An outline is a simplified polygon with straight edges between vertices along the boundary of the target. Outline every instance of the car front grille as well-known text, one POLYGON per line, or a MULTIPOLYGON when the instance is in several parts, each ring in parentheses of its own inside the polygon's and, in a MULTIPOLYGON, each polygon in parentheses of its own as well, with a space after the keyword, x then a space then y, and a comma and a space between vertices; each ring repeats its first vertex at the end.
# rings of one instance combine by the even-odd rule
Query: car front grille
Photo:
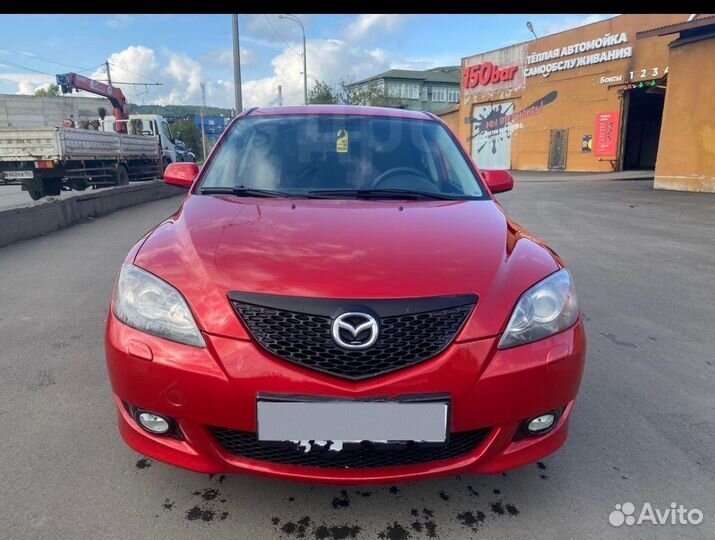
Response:
POLYGON ((313 445, 308 453, 301 449, 298 444, 286 443, 269 443, 259 441, 255 433, 213 427, 209 429, 221 447, 229 453, 238 457, 279 464, 332 469, 363 469, 413 465, 451 459, 466 455, 476 450, 489 434, 489 429, 452 433, 447 443, 438 445, 410 442, 398 445, 364 442, 352 446, 346 445, 342 451, 334 451, 313 445))
POLYGON ((476 296, 442 297, 429 299, 368 301, 307 299, 233 293, 230 296, 241 319, 254 338, 264 349, 278 357, 310 369, 347 379, 360 380, 385 374, 411 366, 432 358, 444 350, 454 339, 476 304, 476 296), (380 326, 379 338, 375 345, 366 350, 346 350, 335 343, 331 334, 332 320, 340 313, 359 310, 375 314, 380 326))

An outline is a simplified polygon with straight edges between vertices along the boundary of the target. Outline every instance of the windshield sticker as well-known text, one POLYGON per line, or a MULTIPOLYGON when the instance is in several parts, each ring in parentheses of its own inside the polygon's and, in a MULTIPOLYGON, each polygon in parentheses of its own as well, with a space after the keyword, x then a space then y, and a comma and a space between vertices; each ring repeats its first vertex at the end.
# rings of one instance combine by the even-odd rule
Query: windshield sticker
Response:
POLYGON ((344 129, 340 129, 337 134, 336 147, 336 152, 341 153, 348 153, 348 148, 349 141, 348 132, 344 129))

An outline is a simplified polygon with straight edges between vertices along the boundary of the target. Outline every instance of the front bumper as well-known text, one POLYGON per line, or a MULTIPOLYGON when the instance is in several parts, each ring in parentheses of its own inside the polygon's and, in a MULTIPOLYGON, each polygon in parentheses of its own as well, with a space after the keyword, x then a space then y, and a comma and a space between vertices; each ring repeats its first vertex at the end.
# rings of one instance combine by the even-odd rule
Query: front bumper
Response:
POLYGON ((129 446, 145 456, 202 473, 250 473, 303 481, 345 484, 373 484, 414 480, 450 474, 497 473, 535 461, 557 450, 566 440, 569 420, 583 372, 586 343, 582 319, 562 333, 534 343, 505 350, 496 350, 497 337, 453 344, 436 358, 400 371, 359 382, 343 380, 306 369, 271 356, 252 342, 205 334, 206 350, 185 346, 139 332, 119 322, 110 311, 106 333, 106 360, 117 407, 120 433, 129 446), (456 433, 489 428, 489 433, 475 449, 456 457, 424 463, 376 468, 341 469, 310 467, 243 458, 230 453, 216 440, 209 426, 255 433, 257 394, 317 396, 345 399, 372 399, 431 394, 448 394, 451 399, 450 433, 456 433), (149 435, 137 425, 123 404, 128 404, 176 419, 185 440, 149 435), (518 438, 520 424, 527 418, 564 407, 556 428, 543 436, 518 438))

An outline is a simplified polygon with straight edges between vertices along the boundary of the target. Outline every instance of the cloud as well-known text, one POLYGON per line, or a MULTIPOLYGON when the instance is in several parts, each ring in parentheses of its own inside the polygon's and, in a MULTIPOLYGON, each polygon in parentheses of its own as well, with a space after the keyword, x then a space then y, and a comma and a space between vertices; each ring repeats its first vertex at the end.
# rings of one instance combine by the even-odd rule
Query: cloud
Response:
MULTIPOLYGON (((138 46, 131 46, 118 53, 113 53, 108 60, 110 64, 112 79, 118 81, 144 81, 155 82, 160 72, 161 67, 153 49, 140 45, 138 46)), ((106 80, 106 74, 103 68, 99 68, 89 77, 93 78, 106 80)))
MULTIPOLYGON (((151 103, 162 105, 175 104, 200 104, 202 100, 201 82, 206 82, 207 105, 231 107, 233 103, 233 84, 225 81, 210 81, 204 70, 201 62, 185 54, 163 48, 158 52, 151 48, 139 45, 133 45, 109 57, 112 78, 123 91, 129 101, 151 103), (146 86, 124 85, 120 82, 160 82, 160 86, 146 86)), ((225 51, 219 50, 209 54, 214 61, 226 60, 225 51)), ((100 67, 89 77, 106 81, 106 73, 100 67)), ((232 70, 232 60, 229 52, 227 69, 232 70)))
POLYGON ((568 30, 578 27, 602 21, 615 16, 610 14, 591 14, 584 16, 564 16, 563 18, 553 21, 539 24, 540 29, 535 24, 535 30, 538 36, 540 37, 568 30))
MULTIPOLYGON (((384 51, 377 49, 370 50, 339 40, 308 40, 307 45, 308 74, 318 80, 334 82, 341 76, 349 80, 358 80, 389 68, 389 62, 384 51)), ((244 107, 268 105, 277 103, 278 84, 282 87, 283 101, 285 105, 303 103, 303 92, 302 59, 287 49, 272 60, 273 75, 261 79, 246 81, 242 86, 244 107)), ((309 86, 314 84, 310 79, 309 86)))
POLYGON ((366 40, 374 36, 378 33, 393 33, 402 29, 402 28, 410 17, 407 15, 369 14, 358 15, 355 21, 348 25, 345 35, 347 41, 356 42, 366 40))
MULTIPOLYGON (((202 64, 215 68, 233 70, 233 50, 229 48, 223 48, 211 51, 203 56, 201 60, 202 64)), ((241 65, 243 69, 254 66, 257 60, 257 54, 250 50, 240 46, 241 65)))
POLYGON ((134 17, 129 15, 116 15, 107 20, 106 24, 109 28, 116 29, 122 29, 126 28, 134 21, 134 17))
POLYGON ((23 95, 33 95, 35 91, 41 88, 45 88, 56 81, 54 77, 49 75, 7 72, 0 72, 0 78, 4 82, 12 82, 17 84, 17 88, 16 94, 23 95))
POLYGON ((425 70, 437 67, 450 66, 456 66, 460 65, 460 59, 459 52, 451 55, 447 54, 430 57, 409 59, 411 58, 401 59, 396 59, 390 63, 390 68, 393 69, 418 70, 425 70))

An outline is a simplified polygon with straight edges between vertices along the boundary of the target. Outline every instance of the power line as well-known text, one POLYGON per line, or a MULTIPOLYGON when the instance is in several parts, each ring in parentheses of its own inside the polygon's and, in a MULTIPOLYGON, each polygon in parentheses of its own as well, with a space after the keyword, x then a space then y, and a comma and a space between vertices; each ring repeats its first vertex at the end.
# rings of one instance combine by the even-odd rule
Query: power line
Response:
POLYGON ((3 58, 4 59, 0 59, 0 64, 2 64, 24 70, 54 77, 56 75, 51 73, 35 69, 20 65, 10 61, 3 58))
MULTIPOLYGON (((0 60, 0 64, 3 64, 32 72, 49 76, 54 77, 57 75, 51 73, 31 68, 24 66, 23 66, 4 59, 0 60)), ((123 82, 113 81, 113 85, 123 84, 124 85, 149 86, 160 86, 164 83, 156 82, 123 82)), ((104 82, 108 82, 108 81, 100 79, 94 79, 104 82)), ((4 79, 2 80, 9 81, 8 79, 4 79)))
POLYGON ((83 67, 56 61, 41 57, 21 51, 4 48, 0 46, 0 50, 20 55, 40 61, 77 69, 81 72, 91 71, 102 65, 101 64, 88 68, 83 67))
POLYGON ((122 69, 129 72, 139 76, 155 83, 159 83, 156 80, 134 71, 121 65, 113 63, 114 62, 107 62, 111 65, 120 69, 122 69))
MULTIPOLYGON (((122 82, 113 80, 112 83, 113 86, 118 85, 123 85, 144 86, 160 86, 164 84, 159 82, 122 82)), ((108 80, 104 79, 93 79, 98 81, 108 83, 108 80)))
POLYGON ((269 24, 276 33, 285 44, 288 48, 290 50, 295 54, 300 57, 302 57, 303 56, 292 48, 292 47, 283 37, 278 31, 273 24, 266 14, 264 14, 264 16, 269 24))

